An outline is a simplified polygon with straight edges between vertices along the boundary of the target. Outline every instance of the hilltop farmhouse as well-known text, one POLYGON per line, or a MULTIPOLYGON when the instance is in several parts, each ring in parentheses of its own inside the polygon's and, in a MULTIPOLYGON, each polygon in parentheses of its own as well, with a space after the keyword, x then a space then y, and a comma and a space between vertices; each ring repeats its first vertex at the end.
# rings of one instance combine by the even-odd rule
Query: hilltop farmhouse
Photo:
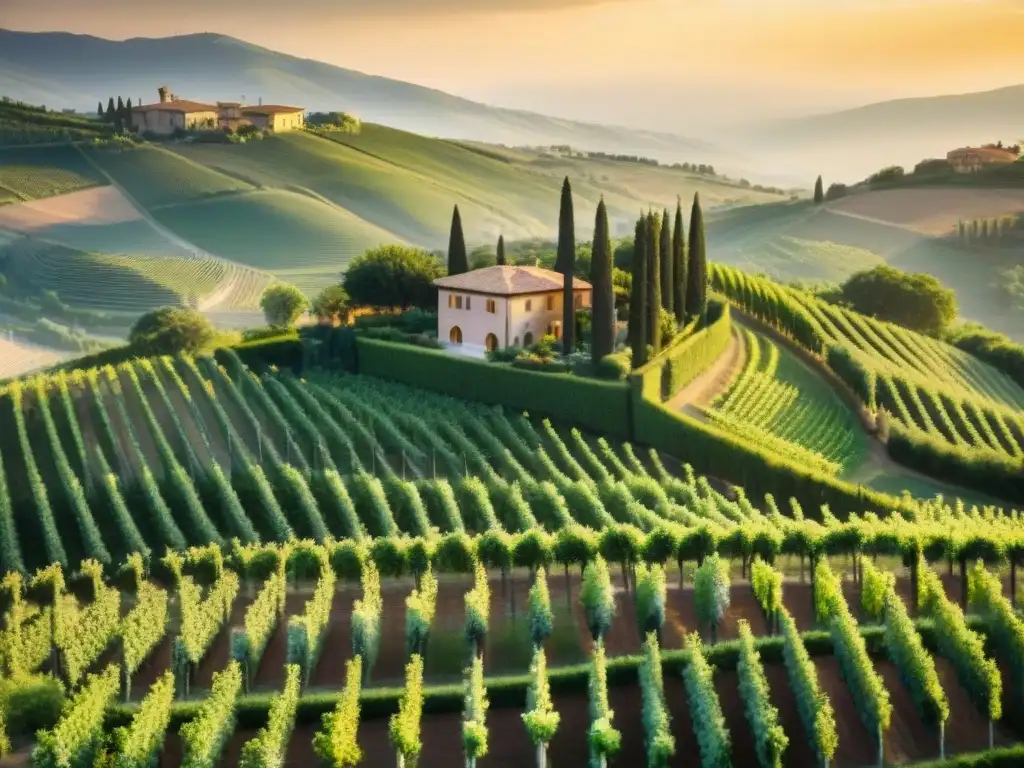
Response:
MULTIPOLYGON (((475 270, 457 275, 438 278, 433 282, 438 288, 438 338, 447 341, 450 347, 465 347, 468 354, 478 354, 509 346, 529 346, 546 334, 560 338, 562 333, 563 275, 537 267, 498 265, 475 270)), ((592 287, 586 282, 574 277, 573 291, 575 308, 591 307, 592 287)))
POLYGON ((164 85, 158 88, 159 101, 153 104, 132 107, 132 125, 140 132, 148 132, 163 136, 171 135, 178 130, 237 130, 241 127, 251 125, 258 129, 279 132, 302 128, 305 123, 305 108, 276 105, 245 106, 239 102, 218 102, 214 105, 179 98, 164 85))
POLYGON ((961 173, 968 173, 977 171, 986 166, 1013 163, 1018 160, 1020 153, 1020 147, 1004 147, 1000 145, 987 145, 983 147, 966 147, 952 150, 947 153, 947 160, 954 170, 961 173))

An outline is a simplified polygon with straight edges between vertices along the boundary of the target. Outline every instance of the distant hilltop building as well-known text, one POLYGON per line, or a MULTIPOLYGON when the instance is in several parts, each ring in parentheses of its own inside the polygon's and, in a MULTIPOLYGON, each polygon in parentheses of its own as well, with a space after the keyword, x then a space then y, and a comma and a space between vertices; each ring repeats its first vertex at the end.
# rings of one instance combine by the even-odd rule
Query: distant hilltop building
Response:
POLYGON ((171 135, 178 130, 226 130, 236 131, 243 126, 251 125, 258 129, 279 132, 302 128, 305 124, 305 108, 277 105, 244 106, 241 102, 218 102, 214 105, 183 99, 170 92, 167 86, 159 86, 158 91, 159 101, 153 104, 137 106, 132 108, 132 125, 140 132, 148 132, 163 136, 171 135))
POLYGON ((986 166, 1012 163, 1017 161, 1020 155, 1020 147, 1004 147, 1000 144, 988 145, 981 147, 966 147, 953 150, 947 153, 947 161, 955 171, 963 173, 975 172, 986 166))

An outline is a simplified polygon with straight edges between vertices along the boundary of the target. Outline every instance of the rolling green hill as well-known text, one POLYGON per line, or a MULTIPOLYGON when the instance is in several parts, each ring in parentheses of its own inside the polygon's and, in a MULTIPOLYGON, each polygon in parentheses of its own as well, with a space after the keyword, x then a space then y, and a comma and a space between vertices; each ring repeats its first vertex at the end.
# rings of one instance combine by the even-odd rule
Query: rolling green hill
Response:
MULTIPOLYGON (((385 242, 404 242, 433 249, 446 247, 452 206, 459 204, 469 244, 492 244, 501 233, 509 240, 555 235, 558 193, 563 176, 572 178, 577 208, 577 236, 584 240, 592 236, 591 212, 604 194, 613 228, 625 233, 638 208, 673 206, 677 195, 687 199, 699 191, 707 208, 779 199, 779 194, 756 191, 725 179, 669 167, 583 156, 564 157, 537 151, 502 151, 425 137, 365 123, 359 135, 292 133, 240 144, 180 143, 123 150, 107 148, 87 149, 88 158, 141 208, 176 237, 215 256, 278 275, 312 293, 333 281, 349 260, 366 249, 385 242)), ((91 227, 57 222, 48 227, 44 237, 84 250, 149 252, 134 245, 146 227, 142 220, 91 227), (133 245, 116 246, 119 229, 133 245)), ((40 162, 79 164, 79 159, 62 153, 40 162)))
POLYGON ((339 274, 347 262, 367 249, 383 242, 396 240, 394 236, 340 208, 297 193, 278 190, 263 190, 159 208, 153 212, 160 223, 209 252, 241 264, 277 274, 286 273, 289 280, 312 294, 340 278, 339 274))
MULTIPOLYGON (((929 191, 899 190, 900 201, 881 197, 895 192, 867 192, 818 207, 807 201, 735 208, 709 217, 708 232, 709 258, 750 272, 764 272, 776 279, 839 282, 853 273, 884 262, 905 271, 927 273, 956 290, 961 317, 983 323, 1017 340, 1024 339, 1024 312, 1014 306, 999 288, 1001 272, 1021 260, 1012 250, 980 253, 963 248, 954 238, 936 234, 943 228, 930 221, 931 231, 907 212, 912 206, 922 207, 916 197, 929 191)), ((956 209, 943 212, 935 208, 925 212, 933 217, 945 215, 955 225, 956 209)), ((965 196, 977 194, 964 189, 965 196)))

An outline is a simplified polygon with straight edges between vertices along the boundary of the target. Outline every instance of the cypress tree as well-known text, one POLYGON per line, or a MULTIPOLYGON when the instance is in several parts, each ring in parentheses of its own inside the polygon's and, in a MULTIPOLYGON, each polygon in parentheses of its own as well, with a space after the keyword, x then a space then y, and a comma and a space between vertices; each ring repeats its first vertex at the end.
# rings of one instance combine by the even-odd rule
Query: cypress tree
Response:
POLYGON ((663 212, 661 221, 660 254, 661 273, 660 278, 661 306, 671 313, 674 305, 673 268, 674 268, 671 238, 671 232, 669 228, 669 213, 666 207, 663 212))
POLYGON ((678 197, 674 224, 672 245, 673 275, 673 284, 674 299, 673 308, 677 322, 681 325, 686 322, 687 265, 685 253, 685 233, 680 199, 678 197))
POLYGON ((101 120, 105 119, 105 112, 101 101, 98 101, 98 106, 97 115, 101 120))
POLYGON ((561 193, 557 253, 556 258, 555 271, 565 274, 567 265, 575 260, 575 240, 574 219, 571 186, 567 175, 563 182, 561 193))
POLYGON ((113 123, 115 120, 115 115, 116 115, 114 102, 113 97, 109 97, 107 106, 106 111, 106 118, 108 122, 113 123))
POLYGON ((817 178, 814 189, 814 203, 819 205, 824 202, 824 194, 822 177, 819 175, 817 178))
POLYGON ((632 350, 632 365, 634 369, 646 362, 647 335, 645 326, 647 321, 646 301, 647 293, 646 279, 647 275, 646 219, 642 214, 636 225, 632 266, 632 277, 628 334, 632 350))
POLYGON ((462 274, 469 271, 468 258, 459 210, 457 204, 454 207, 452 219, 448 252, 448 275, 454 275, 462 274))
POLYGON ((561 271, 563 275, 563 306, 562 345, 563 353, 567 355, 574 351, 575 331, 574 276, 575 268, 575 239, 574 216, 570 183, 567 176, 563 183, 560 208, 556 271, 561 271))
POLYGON ((131 115, 133 107, 131 98, 129 97, 125 103, 125 107, 126 121, 130 122, 131 115))
POLYGON ((123 116, 124 112, 125 106, 123 99, 119 96, 117 100, 116 110, 117 116, 123 116))
POLYGON ((702 323, 705 318, 707 310, 707 278, 705 234, 702 213, 699 198, 699 193, 695 193, 691 213, 688 247, 689 252, 687 296, 686 301, 686 308, 691 317, 695 316, 700 318, 702 323))
POLYGON ((661 346, 660 315, 662 303, 661 297, 660 240, 660 216, 649 211, 647 218, 646 240, 647 274, 647 286, 646 309, 647 315, 646 328, 647 342, 653 349, 653 354, 658 355, 661 346))
POLYGON ((590 272, 593 291, 592 306, 592 360, 595 365, 606 355, 614 351, 615 323, 615 307, 612 277, 612 252, 606 206, 602 196, 597 209, 592 248, 591 268, 590 272))
POLYGON ((506 265, 507 263, 505 253, 504 242, 503 235, 499 235, 497 246, 496 263, 499 265, 506 265))

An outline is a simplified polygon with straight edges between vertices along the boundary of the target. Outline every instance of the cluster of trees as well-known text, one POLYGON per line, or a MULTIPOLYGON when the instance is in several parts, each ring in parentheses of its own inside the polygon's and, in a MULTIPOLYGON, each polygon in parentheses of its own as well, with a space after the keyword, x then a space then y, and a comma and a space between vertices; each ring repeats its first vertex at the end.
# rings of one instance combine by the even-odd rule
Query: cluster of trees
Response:
POLYGON ((361 131, 361 119, 353 114, 345 112, 313 112, 306 117, 306 125, 325 131, 339 131, 358 135, 361 131))
POLYGON ((97 112, 99 119, 113 126, 117 132, 130 128, 132 123, 131 119, 132 103, 130 96, 126 101, 119 96, 115 104, 113 97, 109 97, 106 109, 103 108, 102 102, 98 102, 97 112))
POLYGON ((906 273, 887 265, 880 266, 854 274, 841 287, 841 301, 862 314, 888 321, 912 330, 938 337, 956 319, 957 307, 955 292, 944 287, 935 277, 926 274, 906 273))
POLYGON ((653 212, 641 216, 636 223, 634 239, 629 324, 629 340, 634 368, 659 353, 664 338, 689 319, 697 318, 703 323, 707 310, 707 265, 705 232, 699 196, 697 192, 692 203, 688 237, 685 231, 680 200, 677 205, 673 229, 669 230, 669 213, 667 209, 660 215, 653 212))

